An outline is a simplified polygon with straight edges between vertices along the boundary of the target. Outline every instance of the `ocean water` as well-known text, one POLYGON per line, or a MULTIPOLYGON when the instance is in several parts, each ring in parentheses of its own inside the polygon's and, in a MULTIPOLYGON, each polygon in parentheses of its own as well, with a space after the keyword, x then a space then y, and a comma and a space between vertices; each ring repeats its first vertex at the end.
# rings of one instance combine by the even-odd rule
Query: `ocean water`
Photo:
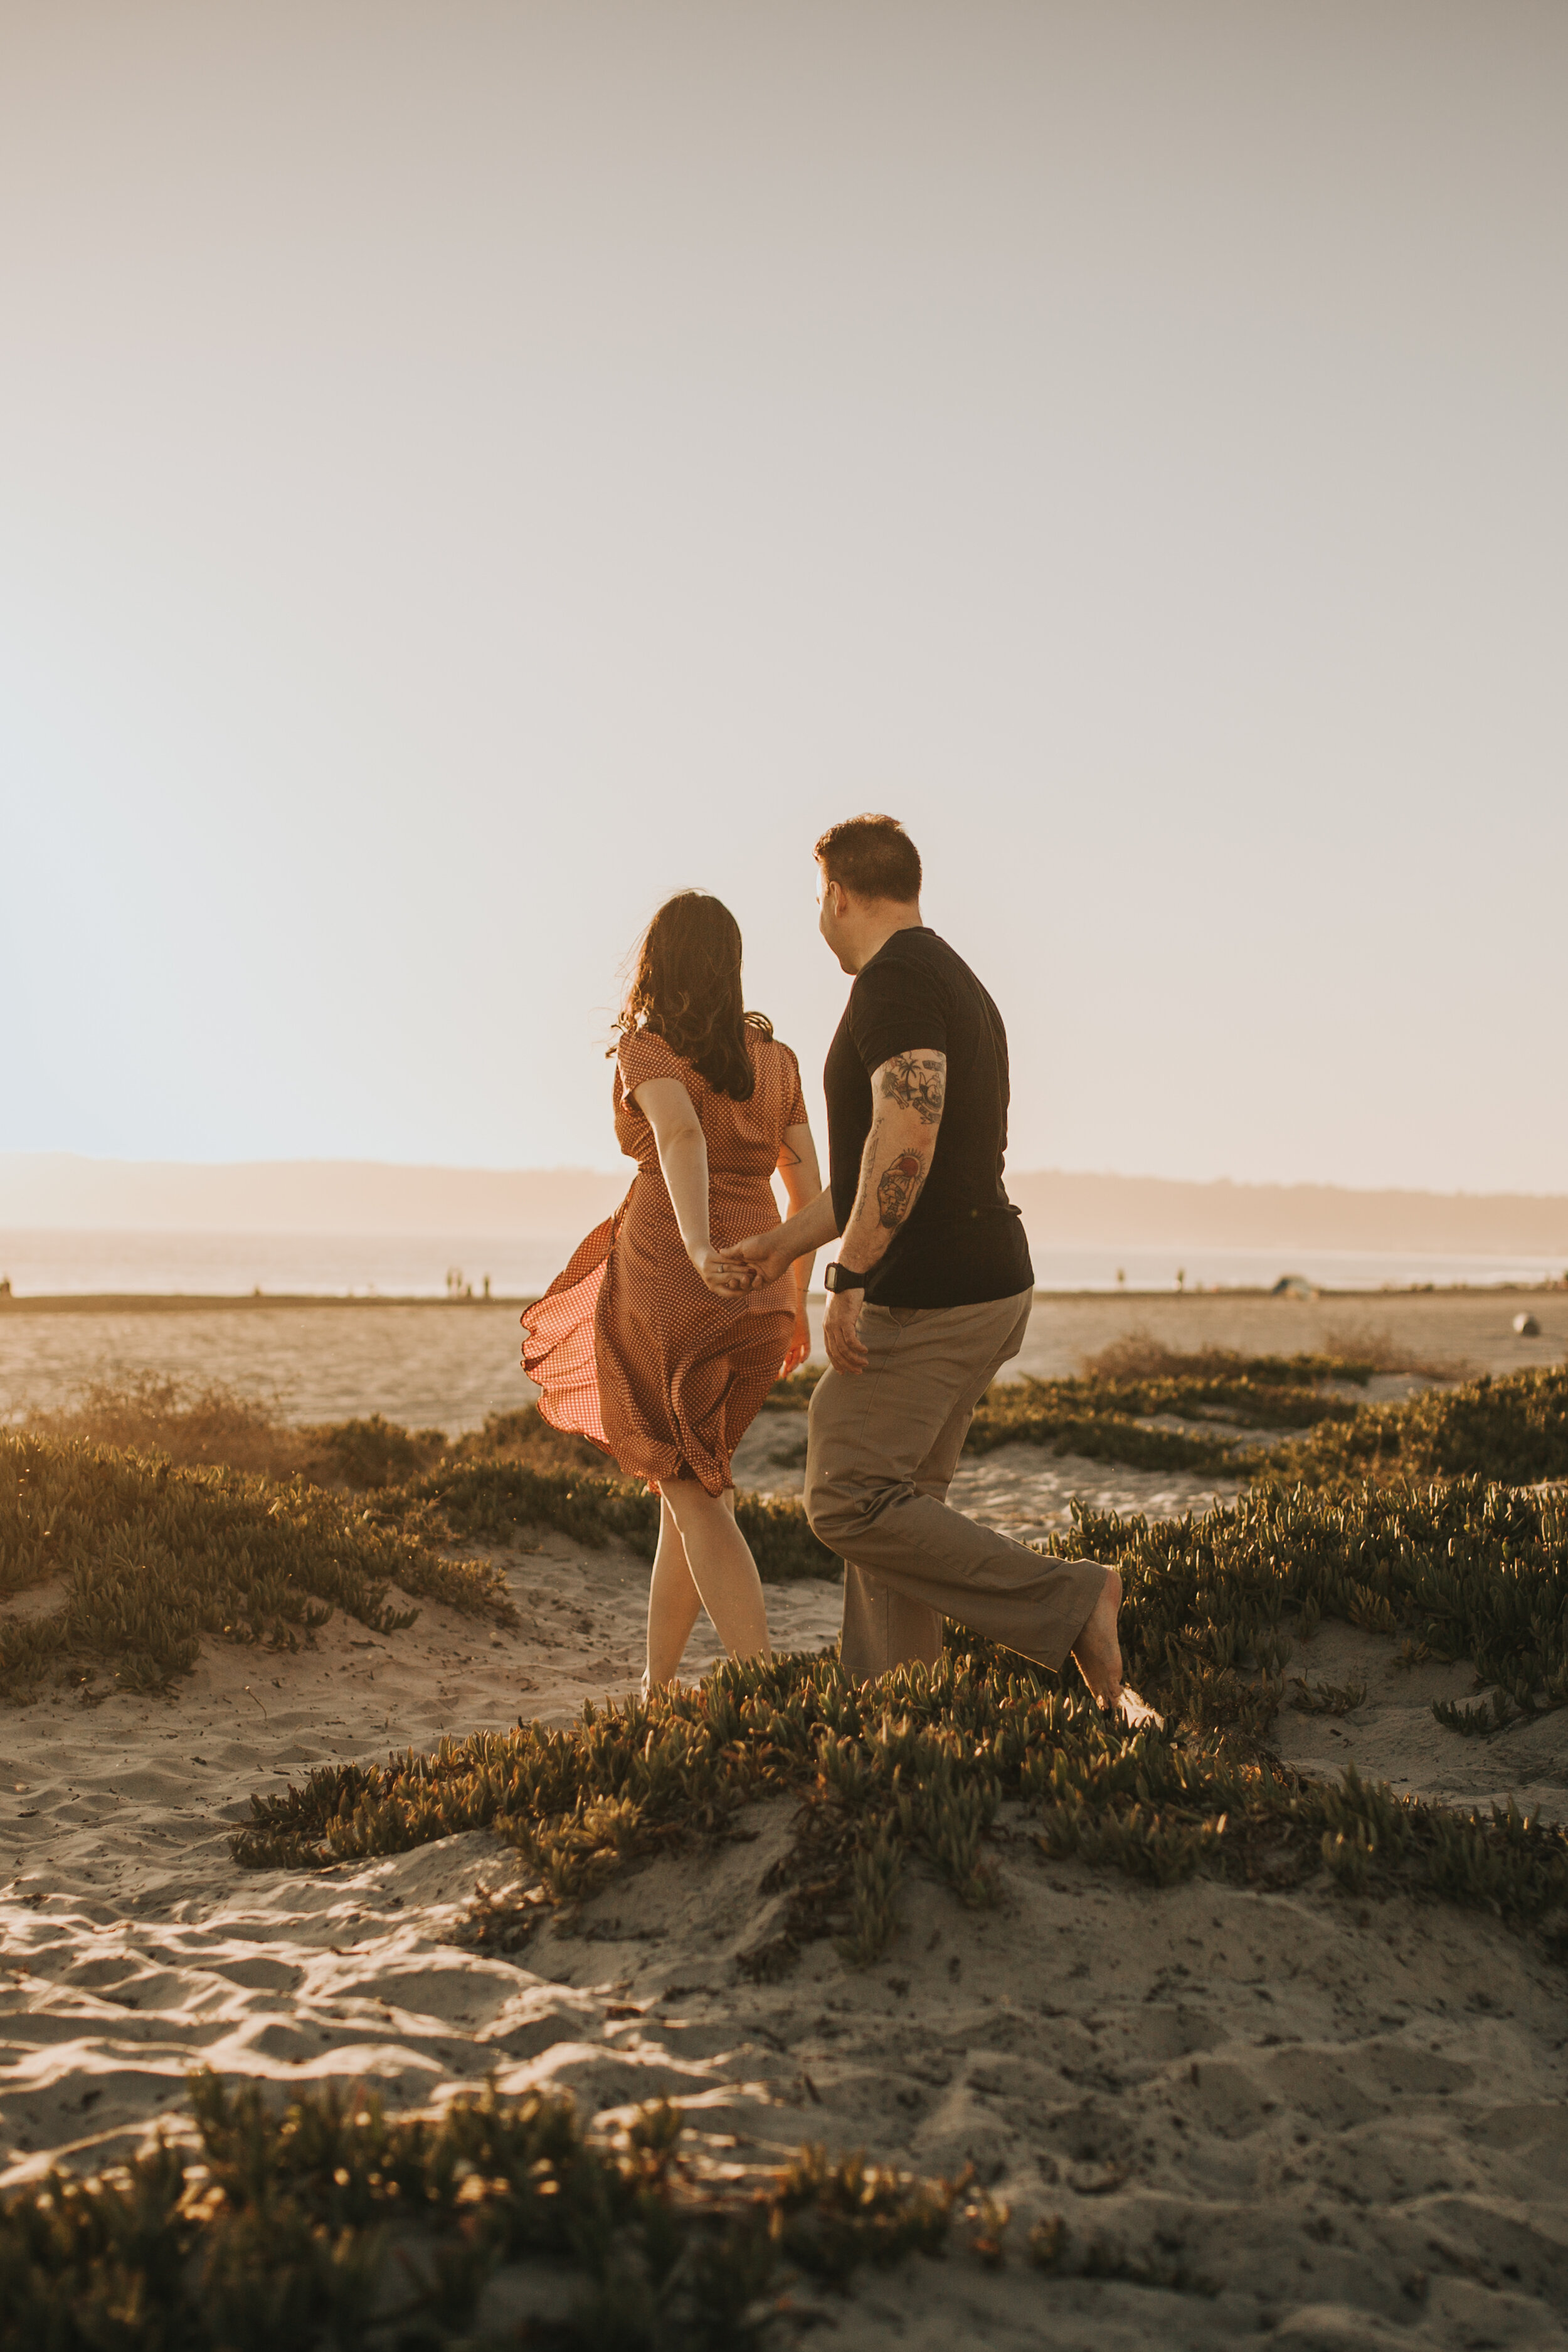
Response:
POLYGON ((534 1297, 550 1284, 583 1237, 580 1234, 516 1236, 258 1234, 0 1230, 0 1280, 9 1276, 14 1295, 175 1295, 233 1297, 251 1295, 423 1298, 448 1296, 452 1281, 481 1297, 487 1276, 496 1297, 534 1297))
POLYGON ((1221 1251, 1208 1247, 1116 1250, 1100 1246, 1053 1249, 1030 1236, 1037 1287, 1045 1290, 1170 1292, 1222 1289, 1268 1289, 1285 1275, 1300 1276, 1315 1287, 1331 1291, 1368 1291, 1464 1286, 1536 1285, 1563 1276, 1561 1263, 1510 1256, 1292 1249, 1221 1251))
MULTIPOLYGON (((579 1234, 484 1236, 35 1231, 0 1231, 0 1280, 9 1278, 13 1295, 134 1295, 442 1297, 451 1286, 509 1299, 534 1296, 549 1285, 583 1236, 579 1234)), ((1534 1284, 1563 1276, 1561 1263, 1516 1257, 1290 1250, 1225 1252, 1210 1248, 1053 1247, 1037 1233, 1030 1237, 1037 1286, 1053 1291, 1171 1293, 1234 1288, 1268 1289, 1284 1274, 1296 1274, 1322 1289, 1372 1292, 1423 1286, 1534 1284)))

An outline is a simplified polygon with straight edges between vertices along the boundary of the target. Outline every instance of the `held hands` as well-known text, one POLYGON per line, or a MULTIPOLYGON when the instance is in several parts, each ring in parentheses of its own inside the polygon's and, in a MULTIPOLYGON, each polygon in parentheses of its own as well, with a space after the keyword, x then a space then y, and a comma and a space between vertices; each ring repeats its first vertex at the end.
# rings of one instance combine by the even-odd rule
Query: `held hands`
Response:
POLYGON ((749 1268, 753 1282, 759 1286, 768 1285, 783 1277, 794 1262, 794 1256, 777 1247, 781 1227, 774 1227, 773 1231, 748 1237, 721 1254, 733 1266, 749 1268))
POLYGON ((753 1287, 756 1278, 752 1266, 738 1259, 736 1252, 718 1250, 709 1240, 689 1246, 688 1255, 698 1275, 710 1292, 721 1298, 733 1302, 753 1287))
POLYGON ((771 1232, 751 1236, 722 1249, 710 1244, 688 1250, 692 1263, 708 1287, 721 1297, 731 1297, 782 1280, 795 1261, 793 1255, 778 1246, 779 1227, 771 1232))

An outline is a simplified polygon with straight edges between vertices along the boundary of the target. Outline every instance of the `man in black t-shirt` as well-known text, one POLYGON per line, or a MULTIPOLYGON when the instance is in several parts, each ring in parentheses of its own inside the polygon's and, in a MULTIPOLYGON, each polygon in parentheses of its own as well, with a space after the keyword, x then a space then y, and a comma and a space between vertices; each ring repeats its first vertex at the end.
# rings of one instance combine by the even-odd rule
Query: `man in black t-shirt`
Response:
POLYGON ((975 975, 947 943, 918 921, 896 929, 859 970, 827 1057, 825 1072, 833 1208, 840 1234, 849 1227, 876 1104, 872 1084, 887 1069, 906 1091, 921 1129, 914 1148, 929 1147, 929 1158, 901 1223, 887 1227, 886 1255, 868 1268, 865 1300, 889 1307, 941 1308, 1033 1295, 1033 1271, 1020 1214, 1007 1199, 1003 1181, 1009 1088, 1006 1037, 997 1008, 975 975))
POLYGON ((774 1233, 752 1237, 732 1255, 767 1281, 835 1236, 842 1236, 823 1333, 831 1365, 813 1391, 805 1500, 814 1531, 846 1560, 842 1663, 858 1679, 903 1663, 940 1659, 944 1615, 1054 1668, 1071 1652, 1102 1705, 1121 1702, 1118 1575, 1094 1562, 1050 1560, 951 1509, 944 1499, 976 1402, 1022 1343, 1033 1298, 1033 1274, 1022 1223, 1003 1186, 1009 1075, 1005 1030, 994 1002, 963 959, 921 919, 919 854, 894 819, 868 815, 834 827, 818 841, 820 930, 855 985, 826 1063, 831 1183, 774 1233))

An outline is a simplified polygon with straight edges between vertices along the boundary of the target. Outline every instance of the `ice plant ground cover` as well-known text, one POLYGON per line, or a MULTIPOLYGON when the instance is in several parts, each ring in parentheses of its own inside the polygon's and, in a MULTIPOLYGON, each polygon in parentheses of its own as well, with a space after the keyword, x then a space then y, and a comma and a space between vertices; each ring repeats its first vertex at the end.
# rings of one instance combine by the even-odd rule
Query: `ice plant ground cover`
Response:
POLYGON ((613 2135, 585 2133, 569 2099, 544 2095, 502 2103, 490 2095, 455 2103, 439 2119, 387 2116, 378 2098, 331 2087, 270 2109, 252 2087, 231 2094, 209 2073, 190 2085, 202 2161, 162 2143, 110 2180, 82 2185, 58 2178, 0 2209, 0 2324, 6 2342, 65 2352, 155 2347, 191 2352, 275 2352, 279 2345, 381 2346, 414 2352, 466 2342, 484 2283, 501 2265, 531 2259, 562 2273, 561 2315, 510 2338, 559 2352, 748 2352, 763 2341, 788 2274, 842 2286, 862 2264, 944 2251, 951 2238, 993 2258, 1000 2217, 966 2181, 925 2182, 855 2158, 836 2162, 811 2149, 785 2167, 721 2174, 682 2151, 682 2116, 666 2103, 644 2106, 613 2135))
MULTIPOLYGON (((111 1445, 72 1425, 0 1433, 0 1593, 65 1591, 59 1601, 0 1624, 0 1692, 21 1695, 49 1675, 170 1685, 191 1665, 203 1636, 289 1649, 335 1606, 384 1631, 413 1621, 393 1597, 437 1600, 477 1612, 506 1611, 500 1580, 484 1560, 451 1559, 453 1549, 543 1526, 591 1546, 616 1538, 650 1558, 658 1507, 640 1483, 603 1475, 527 1409, 410 1468, 410 1454, 437 1441, 370 1422, 310 1433, 314 1458, 332 1463, 334 1483, 177 1458, 187 1422, 211 1444, 212 1398, 176 1402, 162 1417, 169 1446, 153 1446, 143 1412, 137 1445, 111 1445)), ((1071 1391, 1073 1437, 1135 1453, 1147 1442, 1212 1448, 1220 1441, 1145 1427, 1133 1412, 1273 1415, 1334 1411, 1253 1465, 1254 1498, 1205 1522, 1086 1519, 1074 1541, 1107 1560, 1159 1559, 1165 1576, 1174 1551, 1209 1545, 1228 1562, 1268 1549, 1280 1572, 1211 1596, 1191 1634, 1165 1622, 1177 1585, 1157 1607, 1145 1596, 1129 1608, 1136 1674, 1174 1640, 1191 1672, 1226 1666, 1257 1632, 1255 1612, 1335 1609, 1352 1622, 1386 1622, 1422 1597, 1434 1628, 1417 1637, 1458 1655, 1442 1633, 1455 1580, 1512 1566, 1521 1540, 1543 1559, 1553 1506, 1542 1498, 1487 1501, 1484 1490, 1568 1475, 1568 1370, 1530 1371, 1357 1408, 1319 1391, 1371 1368, 1335 1359, 1222 1359, 1191 1373, 1015 1385, 984 1403, 970 1444, 1058 1441, 1063 1415, 1036 1392, 1071 1391), (1331 1601, 1302 1582, 1301 1564, 1327 1547, 1340 1559, 1331 1601)), ((1469 1594, 1484 1679, 1500 1683, 1519 1707, 1556 1698, 1563 1665, 1553 1611, 1512 1576, 1484 1607, 1469 1594)), ((837 1573, 792 1498, 742 1495, 737 1510, 767 1581, 837 1573)), ((786 1411, 809 1387, 784 1383, 786 1411)))
POLYGON ((412 1625, 417 1610, 397 1606, 393 1595, 436 1600, 475 1613, 507 1611, 502 1584, 486 1563, 445 1559, 431 1548, 372 1522, 342 1497, 297 1477, 285 1484, 224 1466, 181 1470, 160 1455, 104 1446, 84 1438, 51 1438, 0 1432, 0 1596, 63 1591, 56 1605, 0 1622, 0 1696, 24 1697, 50 1677, 92 1688, 101 1675, 122 1686, 168 1686, 194 1666, 203 1637, 293 1651, 338 1609, 380 1633, 412 1625))
POLYGON ((321 1767, 283 1795, 258 1797, 235 1853, 254 1866, 308 1867, 402 1849, 459 1832, 489 1828, 521 1847, 552 1901, 573 1901, 628 1856, 728 1829, 740 1809, 763 1796, 798 1792, 804 1806, 799 1874, 823 1915, 849 1906, 852 1948, 873 1958, 893 1930, 892 1890, 910 1850, 971 1903, 985 1900, 984 1841, 1002 1805, 1022 1805, 1049 1845, 1163 1883, 1203 1867, 1277 1880, 1326 1866, 1356 1889, 1380 1877, 1531 1924, 1568 1902, 1568 1843, 1511 1810, 1491 1821, 1425 1807, 1350 1777, 1342 1789, 1307 1781, 1274 1764, 1264 1743, 1285 1689, 1286 1644, 1331 1618, 1405 1633, 1413 1654, 1497 1660, 1521 1710, 1558 1705, 1568 1693, 1568 1517, 1557 1502, 1466 1481, 1418 1496, 1373 1489, 1351 1499, 1271 1494, 1180 1523, 1085 1522, 1084 1548, 1120 1565, 1127 1588, 1124 1642, 1131 1673, 1166 1722, 1139 1728, 1100 1713, 1073 1684, 954 1633, 944 1662, 857 1686, 829 1657, 722 1665, 694 1690, 668 1690, 595 1712, 563 1731, 529 1724, 368 1765, 321 1767))

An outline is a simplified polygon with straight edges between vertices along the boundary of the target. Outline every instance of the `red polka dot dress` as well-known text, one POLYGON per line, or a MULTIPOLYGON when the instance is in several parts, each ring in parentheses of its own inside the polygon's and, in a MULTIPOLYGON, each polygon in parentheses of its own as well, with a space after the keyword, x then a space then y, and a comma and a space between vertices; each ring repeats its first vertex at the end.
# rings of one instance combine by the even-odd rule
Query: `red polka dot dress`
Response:
POLYGON ((756 1085, 744 1103, 722 1095, 661 1038, 644 1028, 629 1035, 619 1049, 614 1091, 615 1130, 622 1150, 638 1163, 631 1189, 615 1214, 587 1237, 544 1296, 523 1313, 523 1368, 540 1388, 540 1413, 555 1427, 584 1436, 611 1454, 622 1470, 656 1485, 689 1475, 716 1496, 731 1484, 731 1457, 782 1369, 794 1329, 795 1291, 791 1276, 725 1301, 705 1288, 686 1254, 658 1160, 653 1129, 629 1095, 647 1079, 673 1077, 686 1087, 704 1134, 710 1174, 710 1230, 720 1249, 780 1223, 771 1182, 788 1128, 806 1123, 798 1066, 791 1049, 752 1029, 746 1034, 756 1085))

